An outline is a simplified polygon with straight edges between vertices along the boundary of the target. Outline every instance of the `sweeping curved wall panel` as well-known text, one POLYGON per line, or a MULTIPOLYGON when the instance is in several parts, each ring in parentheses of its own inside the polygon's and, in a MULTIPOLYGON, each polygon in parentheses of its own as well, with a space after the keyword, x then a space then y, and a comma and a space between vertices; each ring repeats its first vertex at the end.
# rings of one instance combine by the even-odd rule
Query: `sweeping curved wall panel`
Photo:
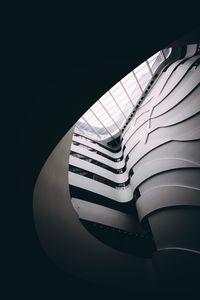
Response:
MULTIPOLYGON (((137 122, 133 123, 131 133, 128 140, 125 140, 126 144, 139 141, 132 154, 129 164, 133 165, 134 175, 130 182, 134 189, 139 188, 143 192, 143 183, 146 186, 145 191, 147 199, 148 195, 147 184, 149 189, 155 188, 156 181, 152 181, 152 177, 155 176, 162 178, 162 173, 165 173, 165 182, 163 181, 162 186, 169 185, 167 177, 170 177, 171 171, 177 175, 176 179, 173 183, 178 186, 180 179, 185 177, 180 171, 181 169, 190 170, 196 174, 196 181, 199 182, 197 172, 200 176, 200 156, 198 139, 200 138, 200 89, 199 85, 200 79, 199 56, 194 56, 186 61, 174 71, 174 75, 169 78, 165 87, 158 97, 148 103, 149 111, 151 111, 150 115, 146 114, 146 121, 142 122, 142 118, 139 120, 137 115, 137 122), (182 143, 177 142, 182 140, 182 143)), ((141 199, 139 198, 136 203, 139 212, 141 205, 139 204, 142 200, 142 207, 146 206, 141 193, 141 199)), ((188 197, 188 203, 191 201, 188 197)), ((156 210, 156 205, 154 200, 156 210)))

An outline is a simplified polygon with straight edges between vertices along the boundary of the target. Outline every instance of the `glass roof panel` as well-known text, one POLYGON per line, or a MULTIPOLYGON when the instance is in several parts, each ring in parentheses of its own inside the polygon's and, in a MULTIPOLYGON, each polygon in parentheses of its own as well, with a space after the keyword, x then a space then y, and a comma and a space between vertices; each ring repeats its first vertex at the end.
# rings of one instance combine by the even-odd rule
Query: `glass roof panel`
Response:
POLYGON ((111 88, 87 111, 84 114, 76 123, 75 130, 89 136, 94 139, 99 141, 108 138, 113 138, 121 129, 139 100, 145 88, 148 84, 157 68, 171 53, 171 48, 157 52, 146 61, 142 63, 136 68, 129 73, 111 88))

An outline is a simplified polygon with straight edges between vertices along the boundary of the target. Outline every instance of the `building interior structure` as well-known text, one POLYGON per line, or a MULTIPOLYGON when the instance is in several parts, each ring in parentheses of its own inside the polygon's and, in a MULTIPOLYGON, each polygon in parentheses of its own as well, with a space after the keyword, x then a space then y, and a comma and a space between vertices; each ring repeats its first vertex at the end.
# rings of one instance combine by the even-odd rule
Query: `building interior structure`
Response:
MULTIPOLYGON (((68 205, 69 198, 76 213, 76 220, 79 224, 70 247, 80 249, 84 277, 88 275, 87 279, 113 285, 119 284, 120 276, 116 279, 112 275, 113 269, 108 265, 109 271, 97 265, 96 272, 89 271, 89 264, 84 270, 85 258, 83 252, 83 244, 85 244, 85 254, 90 260, 89 249, 93 249, 93 260, 101 247, 108 259, 116 255, 117 262, 113 261, 112 265, 124 267, 123 277, 125 288, 130 289, 130 279, 137 275, 137 286, 145 281, 146 285, 153 288, 157 281, 161 284, 188 283, 188 269, 184 266, 174 273, 174 267, 167 263, 172 269, 162 277, 160 267, 167 260, 163 256, 177 256, 176 260, 180 264, 188 260, 196 279, 199 271, 193 261, 199 254, 198 226, 200 221, 199 216, 199 172, 200 160, 199 151, 200 125, 199 118, 200 74, 199 64, 200 60, 199 43, 161 50, 132 71, 116 84, 93 105, 77 122, 61 142, 65 155, 59 154, 59 160, 65 159, 65 175, 69 169, 66 203, 62 210, 63 215, 57 218, 59 230, 56 234, 57 246, 45 250, 53 255, 52 251, 64 251, 60 256, 62 267, 68 269, 65 251, 71 237, 65 228, 73 229, 62 220, 73 223, 72 217, 63 214, 69 214, 68 205), (136 259, 139 268, 143 269, 143 281, 133 268, 136 259), (57 243, 59 234, 61 244, 57 243), (73 246, 77 241, 80 245, 73 246), (113 112, 118 112, 117 116, 113 112)), ((48 224, 40 210, 50 190, 45 181, 54 151, 39 174, 34 193, 36 226, 42 245, 46 247, 46 235, 44 229, 48 224)), ((77 254, 68 258, 71 262, 77 259, 77 254)), ((59 197, 54 198, 59 204, 59 197)), ((46 211, 50 208, 47 204, 46 211)))
MULTIPOLYGON (((148 50, 131 64, 131 59, 114 61, 109 65, 107 60, 100 73, 107 74, 104 85, 100 86, 98 92, 94 91, 99 83, 91 75, 87 89, 92 86, 90 95, 82 85, 82 90, 74 94, 79 104, 83 103, 68 123, 68 127, 64 126, 64 112, 61 118, 60 125, 44 138, 44 134, 48 133, 49 120, 40 133, 40 127, 46 108, 45 104, 41 108, 41 115, 36 132, 29 146, 37 140, 39 146, 34 149, 33 162, 35 166, 31 187, 26 187, 33 191, 33 222, 34 242, 44 262, 42 273, 46 274, 45 268, 56 274, 64 285, 65 279, 74 286, 78 283, 83 289, 94 290, 104 289, 112 292, 120 290, 139 294, 144 287, 149 292, 161 289, 196 289, 200 273, 200 237, 199 176, 200 156, 199 145, 200 133, 199 110, 200 106, 199 73, 200 51, 199 29, 177 40, 169 35, 168 39, 148 50), (38 160, 37 153, 42 146, 45 149, 38 160), (88 95, 90 99, 83 104, 88 95), (100 109, 103 115, 98 115, 100 109), (110 109, 111 97, 113 102, 110 109)), ((65 95, 57 90, 64 91, 64 84, 59 82, 55 92, 54 86, 49 89, 52 98, 65 95)), ((50 109, 53 117, 56 109, 50 98, 50 109)), ((24 154, 18 146, 19 159, 24 154)), ((75 102, 67 113, 76 109, 75 102)), ((80 68, 80 75, 84 75, 84 71, 80 68)), ((181 37, 180 32, 176 38, 181 37)), ((23 139, 26 132, 24 128, 23 139)), ((26 170, 27 166, 21 169, 26 170)))

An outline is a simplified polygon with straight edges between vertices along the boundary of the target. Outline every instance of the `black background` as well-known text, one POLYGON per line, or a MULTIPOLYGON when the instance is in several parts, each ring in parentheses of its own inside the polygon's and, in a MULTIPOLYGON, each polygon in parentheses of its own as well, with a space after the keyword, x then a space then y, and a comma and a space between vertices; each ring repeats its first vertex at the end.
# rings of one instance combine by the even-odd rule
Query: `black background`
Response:
POLYGON ((32 213, 32 197, 35 181, 42 166, 54 147, 85 110, 116 82, 144 60, 183 36, 195 31, 198 25, 198 19, 195 14, 198 9, 190 4, 174 7, 166 3, 150 4, 148 8, 146 3, 128 5, 121 3, 108 6, 98 2, 86 7, 85 3, 74 3, 74 7, 68 5, 64 7, 44 6, 28 6, 16 4, 16 7, 10 7, 3 28, 6 38, 5 46, 6 52, 3 60, 6 66, 4 75, 4 79, 8 79, 6 87, 6 97, 2 97, 2 147, 6 154, 6 160, 2 155, 2 161, 6 166, 6 177, 8 183, 2 201, 8 203, 8 209, 1 212, 5 219, 3 228, 7 238, 6 248, 6 255, 1 257, 6 266, 6 298, 11 299, 15 298, 28 299, 34 298, 43 299, 74 299, 90 297, 103 299, 128 296, 134 299, 144 296, 145 298, 155 296, 162 298, 169 294, 176 295, 175 291, 161 292, 151 294, 145 289, 138 294, 131 295, 124 291, 94 285, 74 278, 58 269, 48 258, 41 247, 35 231, 32 213))

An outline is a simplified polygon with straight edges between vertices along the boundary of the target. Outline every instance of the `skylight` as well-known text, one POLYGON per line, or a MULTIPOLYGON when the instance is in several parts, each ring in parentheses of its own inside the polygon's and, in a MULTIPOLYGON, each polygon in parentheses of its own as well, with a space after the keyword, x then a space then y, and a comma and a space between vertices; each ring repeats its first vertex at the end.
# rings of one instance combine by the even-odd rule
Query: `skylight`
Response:
POLYGON ((75 131, 98 141, 101 141, 108 138, 115 138, 124 125, 133 109, 136 105, 141 95, 147 86, 159 65, 171 54, 171 48, 159 51, 128 74, 116 84, 98 100, 95 104, 91 106, 89 110, 85 112, 83 116, 79 119, 75 125, 75 131))

